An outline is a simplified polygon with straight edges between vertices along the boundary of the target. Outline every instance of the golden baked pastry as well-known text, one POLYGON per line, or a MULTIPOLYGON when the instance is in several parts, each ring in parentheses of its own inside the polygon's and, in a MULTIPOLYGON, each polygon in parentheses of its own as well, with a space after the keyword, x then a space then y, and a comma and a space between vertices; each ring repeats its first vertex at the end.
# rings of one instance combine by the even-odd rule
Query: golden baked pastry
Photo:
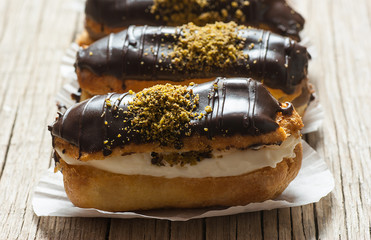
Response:
POLYGON ((52 134, 55 153, 56 169, 62 170, 65 190, 72 203, 79 207, 94 208, 111 211, 127 211, 160 208, 184 208, 243 205, 253 202, 259 202, 277 197, 295 177, 300 169, 302 157, 301 137, 300 130, 303 126, 301 119, 290 103, 278 103, 258 81, 242 78, 227 79, 219 78, 214 81, 192 86, 157 85, 136 93, 130 91, 126 93, 95 96, 72 107, 58 117, 49 128, 52 134))

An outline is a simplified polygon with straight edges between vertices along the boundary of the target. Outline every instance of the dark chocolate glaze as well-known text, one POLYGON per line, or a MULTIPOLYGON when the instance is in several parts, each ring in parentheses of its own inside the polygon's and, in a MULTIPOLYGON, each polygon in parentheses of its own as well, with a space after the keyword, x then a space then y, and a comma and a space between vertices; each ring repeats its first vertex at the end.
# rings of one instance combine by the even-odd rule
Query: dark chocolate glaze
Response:
POLYGON ((85 14, 96 22, 113 28, 120 27, 126 27, 133 24, 144 25, 148 24, 161 25, 165 23, 156 20, 154 15, 150 13, 150 9, 154 2, 153 0, 87 0, 85 8, 85 14))
POLYGON ((309 55, 306 49, 295 41, 267 31, 255 29, 241 29, 237 32, 242 38, 246 38, 243 49, 244 54, 249 54, 249 59, 240 59, 231 66, 223 69, 215 67, 209 72, 201 71, 196 72, 186 71, 179 71, 175 68, 169 55, 173 50, 169 46, 176 44, 182 32, 179 28, 169 27, 130 26, 128 29, 99 40, 86 48, 82 48, 78 51, 75 66, 81 70, 86 69, 98 75, 111 75, 122 80, 124 86, 127 79, 144 80, 165 80, 176 82, 192 79, 220 77, 250 77, 263 82, 268 87, 281 90, 288 94, 292 94, 295 90, 296 86, 306 79, 309 55), (254 47, 250 48, 252 43, 254 47))
MULTIPOLYGON (((225 22, 234 21, 240 24, 248 25, 257 27, 261 26, 266 27, 275 32, 282 35, 291 37, 297 40, 300 40, 299 33, 303 28, 305 22, 303 17, 292 9, 284 0, 249 0, 250 5, 243 5, 244 0, 229 0, 223 1, 213 0, 209 0, 209 6, 193 14, 200 15, 206 12, 214 11, 219 12, 223 9, 228 10, 228 17, 225 18, 225 22), (239 7, 246 19, 243 21, 236 17, 235 13, 236 9, 227 7, 233 2, 239 3, 239 7)), ((126 28, 130 25, 163 25, 166 23, 161 20, 156 20, 155 15, 151 13, 150 9, 154 2, 153 0, 87 0, 85 12, 87 17, 91 18, 100 25, 103 32, 105 26, 112 28, 126 28)))
MULTIPOLYGON (((283 115, 291 115, 293 111, 293 107, 290 103, 286 108, 282 107, 280 103, 272 97, 262 84, 251 79, 243 78, 232 78, 230 79, 218 78, 213 81, 190 87, 195 95, 199 93, 199 103, 195 112, 201 112, 205 113, 205 106, 211 106, 213 111, 201 119, 192 119, 190 122, 191 136, 196 134, 210 138, 217 136, 250 135, 255 136, 275 131, 279 127, 275 120, 278 112, 282 112, 283 115)), ((79 148, 81 152, 86 152, 90 153, 98 151, 102 151, 106 155, 110 154, 110 149, 132 143, 140 144, 148 141, 139 133, 135 132, 131 126, 130 118, 127 122, 122 121, 129 116, 127 111, 128 103, 136 96, 127 93, 121 94, 115 94, 99 95, 77 104, 67 110, 64 114, 59 116, 52 126, 49 127, 53 137, 58 137, 63 139, 79 148), (113 103, 111 107, 107 107, 105 103, 106 98, 113 103), (104 142, 106 139, 110 146, 108 150, 104 142), (116 112, 121 110, 121 115, 116 112)))

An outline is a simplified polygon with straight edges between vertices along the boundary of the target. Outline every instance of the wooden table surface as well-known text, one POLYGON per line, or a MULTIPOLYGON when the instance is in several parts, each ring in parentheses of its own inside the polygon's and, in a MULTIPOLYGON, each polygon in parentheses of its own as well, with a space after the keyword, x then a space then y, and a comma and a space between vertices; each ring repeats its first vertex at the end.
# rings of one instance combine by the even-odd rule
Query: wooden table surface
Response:
POLYGON ((325 110, 324 124, 319 131, 305 137, 326 161, 335 178, 335 189, 326 197, 314 204, 298 207, 179 222, 173 222, 161 220, 133 219, 36 217, 31 206, 33 190, 41 176, 52 163, 51 138, 46 126, 54 120, 56 113, 54 97, 64 83, 60 73, 60 64, 65 51, 81 29, 84 15, 72 8, 73 0, 35 0, 31 1, 15 0, 0 0, 0 239, 291 239, 370 239, 371 231, 371 93, 371 0, 295 0, 292 5, 306 18, 305 32, 315 49, 314 58, 310 65, 310 79, 316 84, 317 94, 325 110))

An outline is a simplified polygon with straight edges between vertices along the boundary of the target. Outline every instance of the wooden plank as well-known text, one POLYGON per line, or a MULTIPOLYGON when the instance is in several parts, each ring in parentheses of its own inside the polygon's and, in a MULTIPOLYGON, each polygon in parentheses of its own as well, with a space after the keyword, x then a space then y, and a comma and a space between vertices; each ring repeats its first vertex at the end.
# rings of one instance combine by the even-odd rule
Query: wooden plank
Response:
MULTIPOLYGON (((342 38, 342 45, 339 52, 344 50, 344 63, 346 67, 342 69, 345 77, 341 79, 341 83, 344 87, 344 104, 348 133, 346 144, 350 154, 350 161, 352 169, 349 184, 352 193, 347 196, 354 205, 350 211, 356 209, 356 219, 355 226, 351 226, 359 237, 364 239, 371 238, 371 181, 370 177, 371 167, 368 161, 371 159, 370 150, 371 143, 370 139, 371 133, 370 125, 371 111, 369 104, 371 101, 370 91, 371 61, 368 56, 371 51, 371 47, 367 39, 371 34, 371 26, 368 20, 370 15, 365 7, 367 4, 365 0, 359 4, 351 6, 350 11, 357 13, 357 17, 352 17, 342 25, 349 30, 349 34, 342 38), (349 42, 353 43, 350 49, 349 42)), ((344 13, 344 10, 339 9, 337 17, 344 13)), ((339 22, 337 28, 341 27, 339 22)))
POLYGON ((302 216, 301 209, 300 207, 294 207, 296 208, 291 208, 291 217, 292 231, 292 235, 293 239, 305 239, 304 231, 303 226, 302 216))
POLYGON ((279 234, 277 239, 291 239, 292 237, 292 233, 291 214, 291 209, 289 208, 282 208, 284 209, 279 209, 277 210, 278 224, 277 229, 278 227, 279 234))
POLYGON ((6 30, 5 30, 8 25, 7 22, 8 22, 9 14, 9 5, 10 7, 9 1, 1 1, 0 4, 0 29, 2 29, 2 31, 0 31, 0 44, 6 30))
MULTIPOLYGON (((0 34, 0 63, 0 72, 2 80, 0 82, 0 120, 1 118, 0 125, 2 132, 0 135, 0 178, 7 158, 13 131, 14 131, 14 124, 17 113, 18 100, 17 96, 21 94, 24 90, 21 85, 18 89, 17 86, 17 78, 24 74, 20 71, 16 72, 13 70, 17 68, 19 64, 24 65, 26 61, 24 55, 20 56, 13 51, 15 45, 9 46, 9 37, 18 38, 12 34, 16 32, 10 25, 15 20, 12 16, 16 17, 18 8, 15 4, 12 4, 7 1, 2 1, 0 8, 1 17, 0 23, 3 30, 0 34), (8 37, 5 40, 4 37, 8 37)), ((18 7, 21 8, 22 4, 18 7)))
MULTIPOLYGON (((312 135, 311 140, 317 142, 317 149, 330 165, 336 180, 336 186, 331 196, 318 203, 315 207, 320 238, 332 239, 337 238, 366 239, 370 237, 369 228, 369 218, 365 212, 370 212, 365 205, 360 202, 361 198, 359 188, 370 189, 369 183, 360 184, 355 175, 362 174, 362 169, 368 169, 356 166, 369 160, 369 152, 367 148, 369 141, 364 137, 371 135, 358 130, 365 122, 358 122, 356 116, 362 115, 357 111, 366 101, 357 101, 357 96, 364 90, 369 91, 370 85, 364 83, 365 70, 356 78, 352 75, 358 71, 349 69, 357 60, 357 55, 363 64, 369 64, 357 48, 367 54, 368 47, 361 43, 366 39, 357 32, 350 33, 354 29, 361 28, 366 35, 370 35, 369 28, 359 20, 364 17, 366 23, 369 18, 361 15, 366 13, 361 9, 364 4, 359 3, 348 4, 344 1, 340 1, 335 5, 329 2, 324 5, 322 1, 313 1, 310 10, 311 18, 316 19, 308 23, 312 37, 318 48, 318 58, 312 71, 318 80, 317 85, 322 104, 326 107, 326 119, 322 133, 312 135), (362 148, 365 156, 359 156, 359 142, 367 144, 362 148), (359 85, 357 81, 364 81, 359 85), (358 14, 349 14, 351 12, 358 14), (320 23, 322 27, 318 27, 320 23)), ((370 115, 369 109, 365 111, 367 120, 370 115)))
MULTIPOLYGON (((3 84, 1 91, 7 92, 2 105, 15 110, 7 119, 14 127, 11 136, 7 157, 0 184, 0 189, 2 193, 0 197, 1 204, 0 218, 2 223, 7 223, 0 226, 0 239, 16 239, 41 238, 50 239, 54 236, 66 239, 85 237, 98 237, 103 228, 103 239, 105 235, 105 226, 97 219, 41 218, 47 221, 42 221, 34 215, 31 205, 31 193, 39 177, 48 166, 51 153, 50 144, 50 135, 45 128, 53 119, 55 115, 54 93, 61 87, 61 79, 59 73, 60 59, 71 38, 68 34, 60 36, 62 31, 69 32, 73 25, 65 24, 74 19, 75 13, 65 10, 63 1, 7 1, 10 5, 6 23, 9 24, 1 41, 2 65, 6 71, 11 72, 7 80, 9 84, 3 90, 3 84)), ((2 107, 1 116, 6 116, 2 107)), ((1 128, 8 127, 2 122, 1 128)))
POLYGON ((209 218, 205 219, 205 228, 206 233, 205 234, 206 239, 215 240, 222 239, 220 240, 236 239, 237 221, 237 216, 222 216, 224 217, 219 217, 209 218))
POLYGON ((263 230, 263 239, 278 239, 279 235, 278 230, 279 225, 278 218, 278 210, 274 209, 276 210, 265 211, 264 210, 262 215, 263 221, 263 226, 262 224, 263 230))
MULTIPOLYGON (((362 14, 361 8, 355 9, 353 3, 348 9, 340 8, 336 5, 332 16, 333 20, 335 42, 333 42, 336 48, 335 64, 338 64, 337 80, 338 86, 342 96, 340 100, 340 108, 334 108, 337 110, 336 117, 337 144, 339 145, 341 171, 345 213, 348 236, 352 239, 356 238, 365 239, 369 236, 369 219, 364 219, 364 210, 361 204, 360 189, 358 178, 368 178, 370 168, 360 168, 360 164, 361 160, 368 161, 359 154, 359 143, 364 141, 364 133, 359 131, 361 125, 365 122, 354 116, 362 116, 357 111, 357 102, 358 94, 363 92, 362 90, 363 84, 358 79, 354 79, 354 73, 356 73, 356 68, 353 56, 360 56, 365 50, 370 49, 361 42, 363 33, 371 33, 366 29, 358 35, 352 31, 353 27, 350 20, 346 21, 342 17, 349 11, 356 11, 358 22, 361 18, 362 14), (344 29, 348 30, 347 34, 344 34, 344 29), (355 47, 348 48, 353 43, 355 47), (341 121, 338 121, 339 115, 341 116, 341 121)), ((371 117, 366 115, 366 120, 371 117)), ((371 102, 371 98, 365 102, 371 102)))
POLYGON ((205 228, 204 230, 205 219, 195 219, 197 220, 192 220, 185 222, 171 222, 170 236, 169 239, 173 240, 177 239, 178 240, 185 240, 189 239, 198 240, 205 239, 205 228))
POLYGON ((312 205, 305 205, 307 206, 291 208, 292 233, 293 239, 315 239, 316 237, 316 230, 312 205))
POLYGON ((107 229, 104 227, 108 226, 109 219, 101 218, 71 218, 49 217, 44 217, 39 219, 36 236, 24 235, 19 239, 33 238, 38 239, 96 239, 106 239, 106 235, 107 229))
POLYGON ((113 219, 112 218, 108 238, 109 239, 159 239, 157 240, 169 239, 170 231, 169 232, 170 225, 170 221, 161 220, 139 219, 113 219))
MULTIPOLYGON (((338 91, 330 84, 334 82, 336 74, 336 66, 332 60, 334 55, 334 50, 331 43, 333 40, 333 34, 327 29, 318 27, 319 21, 324 26, 330 27, 331 23, 329 9, 329 4, 319 4, 319 2, 314 2, 307 8, 311 11, 308 12, 310 21, 307 22, 307 28, 314 45, 316 46, 318 55, 312 62, 309 68, 311 79, 315 81, 317 88, 317 94, 326 110, 325 114, 326 116, 323 129, 327 131, 326 136, 331 138, 326 140, 326 152, 321 152, 327 161, 327 163, 332 163, 330 169, 335 173, 339 172, 339 165, 334 163, 339 161, 338 150, 336 146, 336 142, 332 117, 329 110, 325 107, 330 105, 330 100, 333 99, 339 99, 338 91), (328 94, 327 89, 332 89, 331 98, 327 98, 328 94), (318 15, 322 16, 322 19, 319 19, 318 15)), ((323 215, 324 221, 318 220, 319 237, 325 239, 336 239, 337 234, 342 238, 346 238, 345 219, 342 203, 341 181, 340 176, 336 173, 335 178, 336 185, 332 195, 331 202, 335 202, 338 204, 322 204, 323 200, 318 204, 321 206, 326 206, 329 208, 319 208, 316 214, 323 215), (328 218, 332 220, 326 225, 328 218), (324 210, 335 210, 329 212, 324 210), (328 215, 325 213, 331 213, 328 215)), ((325 144, 320 138, 314 140, 318 142, 316 150, 325 144)))
POLYGON ((255 240, 263 239, 263 231, 261 222, 262 218, 262 212, 254 212, 250 213, 242 214, 237 215, 237 234, 236 239, 257 239, 255 240))

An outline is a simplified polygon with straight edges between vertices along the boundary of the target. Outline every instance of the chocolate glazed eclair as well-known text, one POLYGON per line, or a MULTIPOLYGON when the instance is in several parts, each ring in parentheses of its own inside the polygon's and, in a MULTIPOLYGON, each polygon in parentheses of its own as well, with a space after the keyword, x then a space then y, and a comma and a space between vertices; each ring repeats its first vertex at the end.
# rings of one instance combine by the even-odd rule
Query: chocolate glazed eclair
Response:
POLYGON ((78 207, 95 208, 111 211, 121 211, 160 208, 181 208, 243 205, 253 202, 258 202, 277 197, 297 175, 301 165, 302 154, 300 129, 303 125, 299 116, 290 103, 278 103, 259 82, 244 78, 226 79, 219 78, 214 81, 192 86, 158 85, 136 93, 112 94, 95 96, 70 108, 49 127, 52 134, 56 166, 63 174, 65 189, 70 200, 78 207))
POLYGON ((85 22, 86 33, 81 36, 79 40, 80 44, 88 44, 113 32, 115 33, 125 29, 131 25, 151 25, 158 26, 162 25, 173 26, 177 26, 191 22, 197 25, 203 25, 217 21, 229 22, 234 21, 242 25, 252 26, 272 31, 279 34, 290 37, 296 40, 300 40, 299 33, 303 28, 304 20, 302 16, 296 12, 283 0, 227 0, 223 1, 211 0, 168 0, 164 1, 154 0, 87 0, 86 3, 85 13, 86 17, 85 22))
POLYGON ((126 30, 109 36, 98 41, 86 48, 79 48, 75 65, 83 99, 92 95, 103 94, 110 92, 124 92, 130 90, 136 91, 155 84, 172 83, 186 84, 193 82, 199 83, 208 81, 216 77, 251 77, 262 82, 279 101, 293 101, 300 96, 301 98, 300 105, 295 104, 295 108, 301 108, 299 114, 303 114, 311 96, 312 91, 307 79, 307 71, 309 55, 306 49, 293 40, 264 30, 252 29, 232 23, 217 23, 200 27, 190 24, 179 27, 167 27, 131 26, 126 30))

